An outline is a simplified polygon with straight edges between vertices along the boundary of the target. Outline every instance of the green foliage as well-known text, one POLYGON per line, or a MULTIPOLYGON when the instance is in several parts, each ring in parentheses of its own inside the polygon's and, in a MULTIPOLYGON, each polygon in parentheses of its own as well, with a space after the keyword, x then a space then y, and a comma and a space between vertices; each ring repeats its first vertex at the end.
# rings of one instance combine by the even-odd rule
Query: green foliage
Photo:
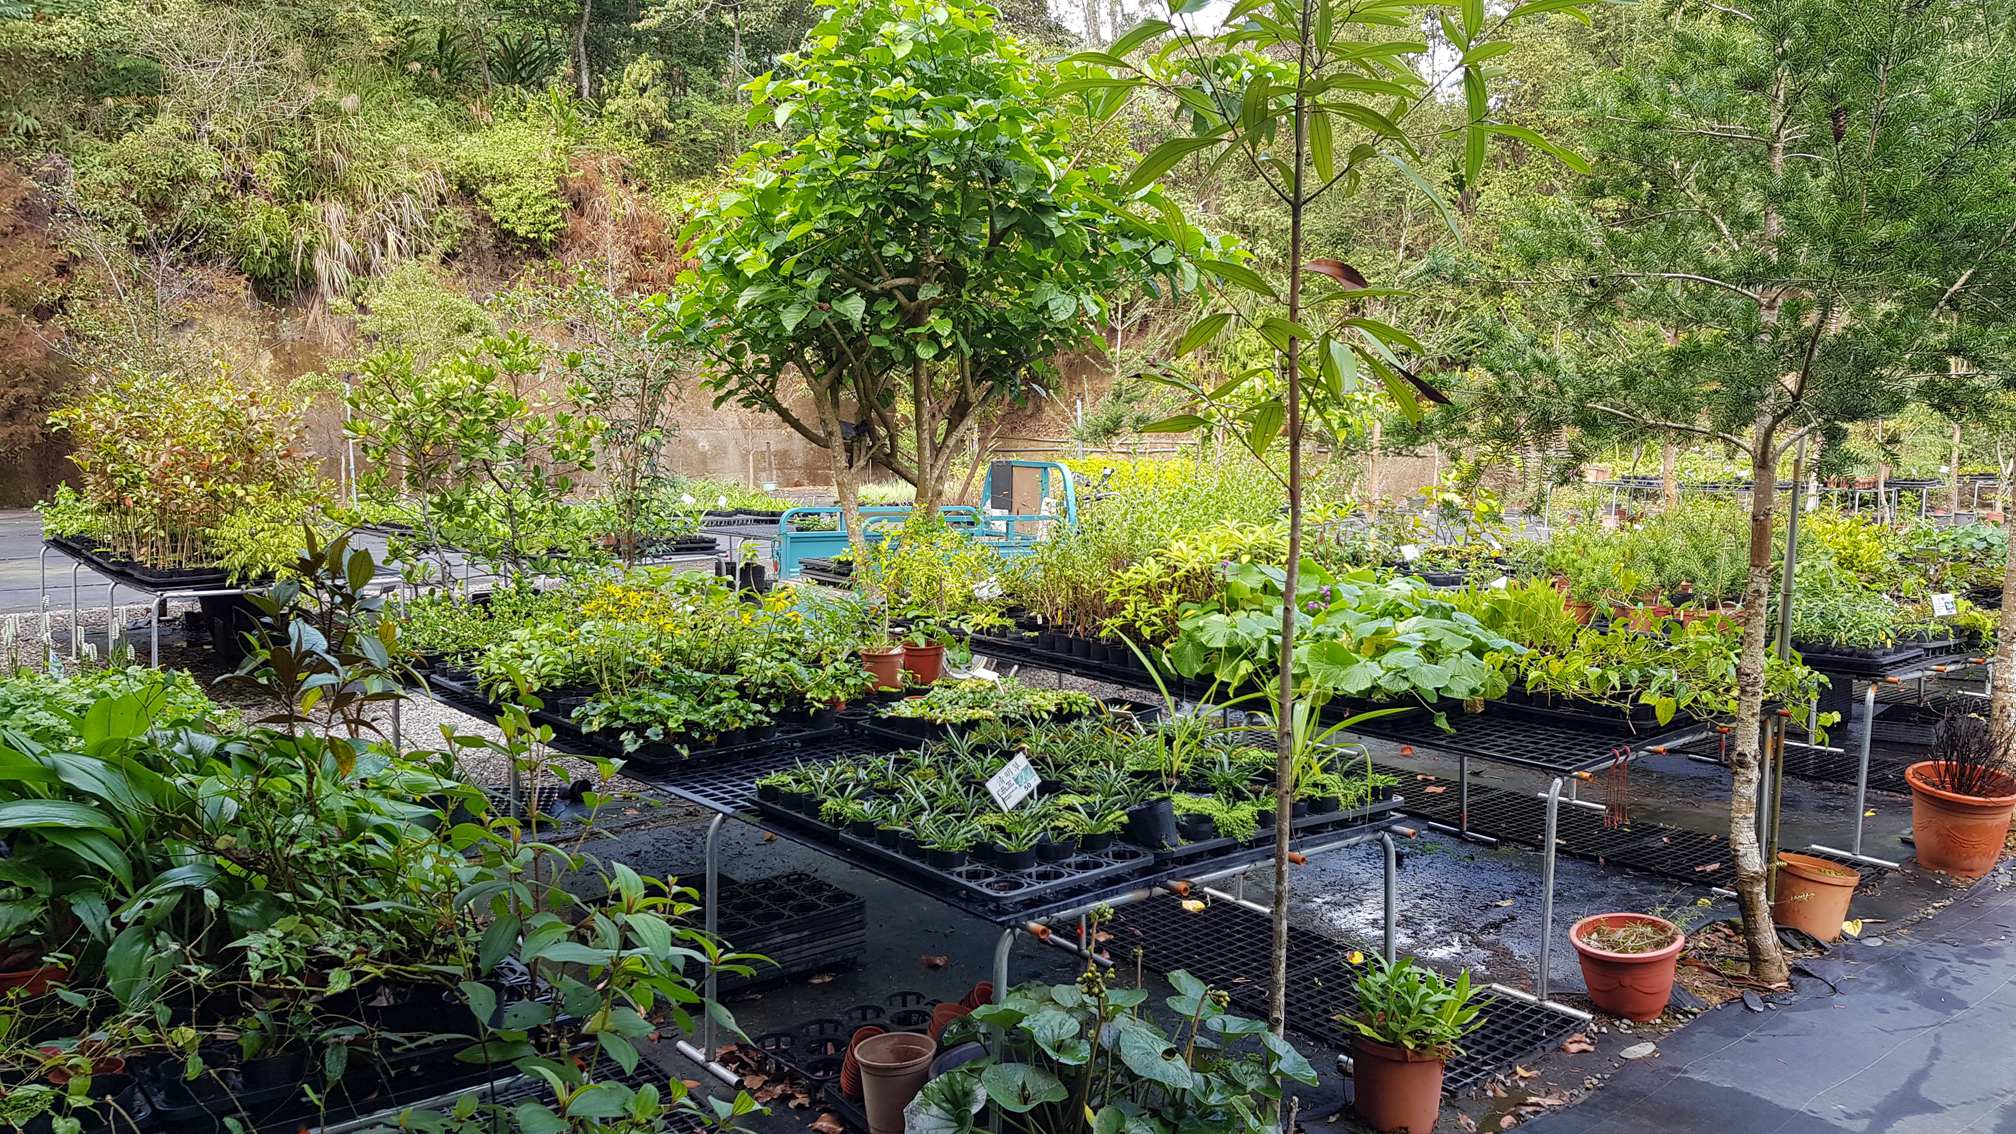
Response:
POLYGON ((909 396, 909 452, 901 452, 895 413, 884 414, 879 433, 855 440, 915 473, 921 505, 932 506, 959 432, 983 406, 1024 399, 1042 387, 1059 352, 1084 345, 1105 313, 1107 296, 1146 273, 1177 276, 1172 253, 1141 233, 1141 222, 1119 209, 1114 170, 1077 165, 1059 119, 1044 109, 1033 67, 990 12, 916 0, 880 0, 866 5, 835 5, 801 50, 749 85, 757 115, 787 132, 783 139, 758 143, 739 161, 733 186, 713 198, 691 227, 696 266, 683 276, 676 321, 714 356, 709 382, 721 400, 780 413, 837 453, 847 444, 838 427, 841 403, 895 408, 899 390, 909 396), (811 384, 818 413, 812 425, 794 417, 779 378, 793 364, 811 384))
POLYGON ((1007 991, 1000 1004, 978 1007, 971 1016, 990 1052, 928 1083, 910 1128, 918 1134, 965 1134, 994 1125, 1007 1131, 1208 1130, 1239 1134, 1265 1134, 1278 1128, 1277 1105, 1288 1082, 1315 1083, 1315 1070, 1288 1042, 1275 1036, 1264 1022, 1227 1013, 1228 995, 1179 969, 1168 976, 1175 993, 1163 999, 1175 1022, 1169 1032, 1143 1007, 1150 996, 1146 989, 1112 987, 1109 972, 1090 966, 1073 984, 1027 985, 1007 991))
POLYGON ((154 727, 166 729, 191 726, 228 734, 237 715, 216 705, 187 671, 131 666, 81 670, 65 677, 29 669, 0 677, 0 718, 15 735, 49 749, 72 750, 83 743, 84 720, 96 704, 124 699, 144 706, 154 727))
POLYGON ((101 376, 80 385, 50 420, 70 438, 80 488, 60 491, 51 507, 56 531, 81 535, 115 555, 158 567, 225 564, 238 579, 269 574, 291 560, 299 530, 313 521, 325 492, 313 462, 303 448, 307 399, 300 391, 254 380, 242 380, 221 368, 212 372, 101 376))
POLYGON ((1485 1024, 1475 1004, 1467 968, 1453 982, 1406 957, 1389 964, 1375 957, 1354 980, 1359 1012, 1347 1021, 1363 1036, 1383 1045, 1445 1058, 1462 1054, 1459 1041, 1485 1024))
POLYGON ((537 248, 550 247, 565 227, 566 202, 561 194, 561 181, 568 173, 567 141, 546 124, 527 116, 502 117, 481 132, 465 138, 455 153, 451 171, 458 184, 479 198, 492 222, 507 235, 537 248))

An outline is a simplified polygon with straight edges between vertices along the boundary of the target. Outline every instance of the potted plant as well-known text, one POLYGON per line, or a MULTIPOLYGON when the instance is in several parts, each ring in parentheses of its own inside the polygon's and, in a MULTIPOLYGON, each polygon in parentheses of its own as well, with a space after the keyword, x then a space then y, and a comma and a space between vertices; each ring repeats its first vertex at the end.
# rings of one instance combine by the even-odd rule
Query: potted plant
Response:
POLYGON ((875 688, 884 691, 900 690, 903 685, 905 646, 886 631, 870 638, 860 647, 859 654, 865 668, 874 680, 875 688))
POLYGON ((1359 1013, 1348 1021, 1355 1030, 1352 1040, 1354 1111, 1380 1134, 1401 1130, 1425 1134, 1434 1129, 1439 1113, 1446 1060, 1461 1051, 1458 1041, 1484 1024, 1471 1000, 1473 994, 1467 969, 1452 981, 1403 957, 1390 965, 1377 958, 1355 980, 1359 1013))
POLYGON ((1964 877, 1977 877, 1993 867, 2006 844, 2016 800, 2016 763, 2012 763, 2010 743, 1996 736, 1990 723, 1979 716, 1956 712, 1946 714, 1938 723, 1927 759, 1907 767, 1905 777, 1913 796, 1913 833, 1918 861, 1929 868, 1964 877))
POLYGON ((1860 880, 1860 874, 1853 869, 1821 858, 1790 852, 1780 852, 1776 858, 1778 872, 1772 907, 1772 919, 1777 926, 1799 929, 1824 942, 1832 942, 1840 938, 1853 894, 1860 880))
POLYGON ((1579 959, 1590 998, 1600 1010, 1617 1017, 1641 1021, 1657 1019, 1669 1003, 1678 958, 1687 941, 1678 924, 1649 913, 1616 912, 1593 915, 1580 920, 1571 928, 1570 939, 1579 959))
POLYGON ((924 685, 935 683, 943 676, 946 646, 953 636, 951 626, 938 618, 924 614, 914 614, 907 621, 907 629, 902 642, 902 666, 916 683, 924 685))

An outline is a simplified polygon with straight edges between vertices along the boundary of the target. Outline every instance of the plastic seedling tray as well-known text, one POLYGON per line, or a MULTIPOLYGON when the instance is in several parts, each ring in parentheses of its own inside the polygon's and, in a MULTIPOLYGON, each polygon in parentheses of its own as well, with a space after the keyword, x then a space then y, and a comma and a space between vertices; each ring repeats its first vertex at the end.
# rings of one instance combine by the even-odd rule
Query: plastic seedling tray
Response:
MULTIPOLYGON (((684 748, 665 742, 647 744, 627 753, 616 738, 583 731, 567 714, 578 701, 562 695, 543 699, 550 707, 530 713, 532 721, 552 727, 557 743, 622 759, 640 770, 662 768, 695 760, 720 758, 808 742, 837 734, 843 727, 837 716, 826 723, 781 722, 732 743, 684 748)), ((483 692, 467 672, 436 669, 425 676, 442 700, 473 715, 494 717, 499 706, 483 692)))
POLYGON ((1009 870, 971 858, 964 865, 943 869, 930 865, 920 853, 908 854, 853 835, 775 801, 759 799, 755 803, 760 812, 783 823, 812 832, 861 856, 895 868, 956 900, 997 908, 1021 905, 1153 866, 1156 860, 1151 852, 1119 841, 1103 851, 1081 851, 1059 862, 1038 862, 1027 869, 1009 870))
POLYGON ((1887 647, 1864 649, 1826 645, 1803 645, 1795 641, 1792 646, 1807 666, 1821 672, 1858 675, 1880 675, 1905 663, 1924 656, 1927 650, 1923 644, 1903 642, 1887 647))
POLYGON ((231 586, 229 571, 220 567, 160 568, 100 551, 85 543, 66 537, 51 537, 46 542, 84 562, 103 575, 142 590, 195 590, 222 589, 231 586))

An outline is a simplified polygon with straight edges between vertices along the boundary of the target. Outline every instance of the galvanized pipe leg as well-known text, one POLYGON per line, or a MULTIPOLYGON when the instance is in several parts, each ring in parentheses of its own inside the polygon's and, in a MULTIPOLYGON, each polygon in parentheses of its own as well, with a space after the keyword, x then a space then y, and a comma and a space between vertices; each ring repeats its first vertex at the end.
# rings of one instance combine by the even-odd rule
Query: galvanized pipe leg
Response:
MULTIPOLYGON (((705 889, 703 894, 704 930, 711 939, 718 929, 719 883, 719 852, 721 833, 727 816, 716 814, 709 823, 704 842, 704 867, 705 889)), ((705 995, 708 1002, 702 1017, 703 1062, 712 1063, 716 1054, 716 1027, 712 1006, 718 997, 718 972, 710 965, 705 980, 705 995)))
POLYGON ((1384 921, 1383 956, 1389 966, 1395 962, 1397 949, 1397 846, 1390 832, 1381 832, 1380 839, 1384 854, 1384 876, 1383 909, 1384 921))
POLYGON ((1871 681, 1864 697, 1864 724, 1858 746, 1858 774, 1855 799, 1854 832, 1850 851, 1858 856, 1862 853, 1865 819, 1867 787, 1876 694, 1876 684, 1871 681))
POLYGON ((119 584, 115 581, 107 585, 107 619, 106 642, 107 661, 109 662, 114 651, 116 639, 114 595, 119 584))
POLYGON ((1459 753, 1459 832, 1463 837, 1468 838, 1468 795, 1469 765, 1467 753, 1459 753))
POLYGON ((79 603, 78 576, 82 563, 73 563, 71 583, 71 619, 70 628, 71 646, 70 653, 73 660, 78 657, 81 646, 80 608, 79 603))
POLYGON ((1543 842, 1541 927, 1536 985, 1536 996, 1543 1001, 1548 1000, 1550 989, 1551 943, 1556 855, 1556 840, 1560 800, 1563 783, 1562 778, 1556 777, 1549 787, 1543 842))

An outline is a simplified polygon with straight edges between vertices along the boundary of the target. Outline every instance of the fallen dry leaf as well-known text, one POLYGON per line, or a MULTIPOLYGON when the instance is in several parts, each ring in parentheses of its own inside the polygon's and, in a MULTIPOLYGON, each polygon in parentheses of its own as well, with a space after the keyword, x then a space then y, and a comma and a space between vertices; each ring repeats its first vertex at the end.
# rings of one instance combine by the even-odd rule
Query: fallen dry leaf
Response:
POLYGON ((1424 794, 1428 794, 1432 795, 1445 793, 1448 790, 1446 786, 1428 786, 1423 789, 1424 794))
POLYGON ((773 832, 766 831, 763 835, 763 842, 768 843, 775 842, 778 836, 773 832))
POLYGON ((1526 1067, 1515 1064, 1514 1070, 1515 1077, 1521 1080, 1537 1077, 1539 1073, 1526 1067))
POLYGON ((920 961, 923 967, 928 970, 943 970, 949 966, 949 955, 941 954, 925 954, 920 957, 920 961))
POLYGON ((1514 1127, 1518 1120, 1516 1116, 1511 1114, 1506 1114, 1500 1118, 1498 1126, 1499 1130, 1508 1130, 1514 1127))
POLYGON ((1495 906, 1503 908, 1504 907, 1509 907, 1515 904, 1515 899, 1505 899, 1494 903, 1495 906))
POLYGON ((845 1128, 838 1116, 830 1112, 824 1112, 807 1127, 814 1134, 845 1134, 845 1128))
POLYGON ((1204 901, 1196 899, 1186 899, 1181 902, 1181 907, 1184 911, 1194 914, 1201 913, 1208 907, 1204 901))
POLYGON ((1592 1040, 1586 1035, 1580 1033, 1567 1037, 1563 1042, 1560 1049, 1563 1053, 1575 1054, 1586 1053, 1595 1051, 1596 1047, 1592 1040))
POLYGON ((808 983, 814 985, 822 985, 830 983, 835 979, 834 975, 830 973, 817 973, 808 978, 808 983))

